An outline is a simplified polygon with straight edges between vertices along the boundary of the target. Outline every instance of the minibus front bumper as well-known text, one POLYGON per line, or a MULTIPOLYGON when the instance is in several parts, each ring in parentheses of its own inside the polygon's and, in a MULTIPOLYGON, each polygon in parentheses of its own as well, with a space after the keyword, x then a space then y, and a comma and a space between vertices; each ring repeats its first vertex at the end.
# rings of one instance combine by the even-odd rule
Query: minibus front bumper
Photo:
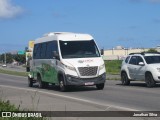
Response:
POLYGON ((81 78, 69 75, 66 75, 65 80, 66 85, 70 85, 81 86, 87 86, 99 84, 105 83, 106 79, 106 73, 103 73, 103 74, 97 77, 91 78, 81 78))

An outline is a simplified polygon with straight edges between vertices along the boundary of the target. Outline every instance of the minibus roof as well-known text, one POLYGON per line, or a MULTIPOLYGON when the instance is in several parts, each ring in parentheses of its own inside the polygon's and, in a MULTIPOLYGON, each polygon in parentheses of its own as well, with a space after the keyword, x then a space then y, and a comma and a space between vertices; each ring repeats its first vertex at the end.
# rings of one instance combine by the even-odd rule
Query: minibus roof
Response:
POLYGON ((41 38, 39 38, 35 40, 35 44, 40 43, 46 42, 49 41, 57 40, 58 42, 58 40, 67 41, 76 41, 77 39, 77 41, 92 40, 93 38, 91 35, 87 34, 78 33, 66 32, 49 32, 51 33, 43 34, 45 35, 41 38))

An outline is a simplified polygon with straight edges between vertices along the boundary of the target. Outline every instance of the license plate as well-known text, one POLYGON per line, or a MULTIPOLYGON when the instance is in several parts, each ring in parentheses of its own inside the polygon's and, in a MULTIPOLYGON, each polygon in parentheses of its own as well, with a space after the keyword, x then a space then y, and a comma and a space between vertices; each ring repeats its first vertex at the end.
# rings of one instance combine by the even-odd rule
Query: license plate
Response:
POLYGON ((94 85, 94 82, 89 82, 85 83, 86 87, 88 85, 94 85))

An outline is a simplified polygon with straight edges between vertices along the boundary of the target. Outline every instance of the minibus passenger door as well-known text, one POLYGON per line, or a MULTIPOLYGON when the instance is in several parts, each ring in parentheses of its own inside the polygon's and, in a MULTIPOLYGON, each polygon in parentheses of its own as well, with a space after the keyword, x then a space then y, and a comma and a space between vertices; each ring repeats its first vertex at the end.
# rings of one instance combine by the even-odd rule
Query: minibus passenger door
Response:
POLYGON ((53 51, 53 59, 51 60, 52 68, 53 71, 52 72, 51 78, 54 78, 51 80, 55 83, 58 83, 57 74, 57 67, 59 59, 59 53, 58 55, 57 51, 53 51))

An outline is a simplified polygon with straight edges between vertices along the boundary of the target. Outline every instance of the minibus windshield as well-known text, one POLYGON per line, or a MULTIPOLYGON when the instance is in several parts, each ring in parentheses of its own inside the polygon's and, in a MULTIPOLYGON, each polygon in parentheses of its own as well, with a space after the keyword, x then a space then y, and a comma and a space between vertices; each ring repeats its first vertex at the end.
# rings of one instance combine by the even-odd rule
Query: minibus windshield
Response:
POLYGON ((98 49, 94 41, 95 40, 89 40, 85 41, 58 41, 60 42, 60 46, 61 54, 63 59, 78 58, 83 58, 96 57, 100 57, 100 54, 98 49))

